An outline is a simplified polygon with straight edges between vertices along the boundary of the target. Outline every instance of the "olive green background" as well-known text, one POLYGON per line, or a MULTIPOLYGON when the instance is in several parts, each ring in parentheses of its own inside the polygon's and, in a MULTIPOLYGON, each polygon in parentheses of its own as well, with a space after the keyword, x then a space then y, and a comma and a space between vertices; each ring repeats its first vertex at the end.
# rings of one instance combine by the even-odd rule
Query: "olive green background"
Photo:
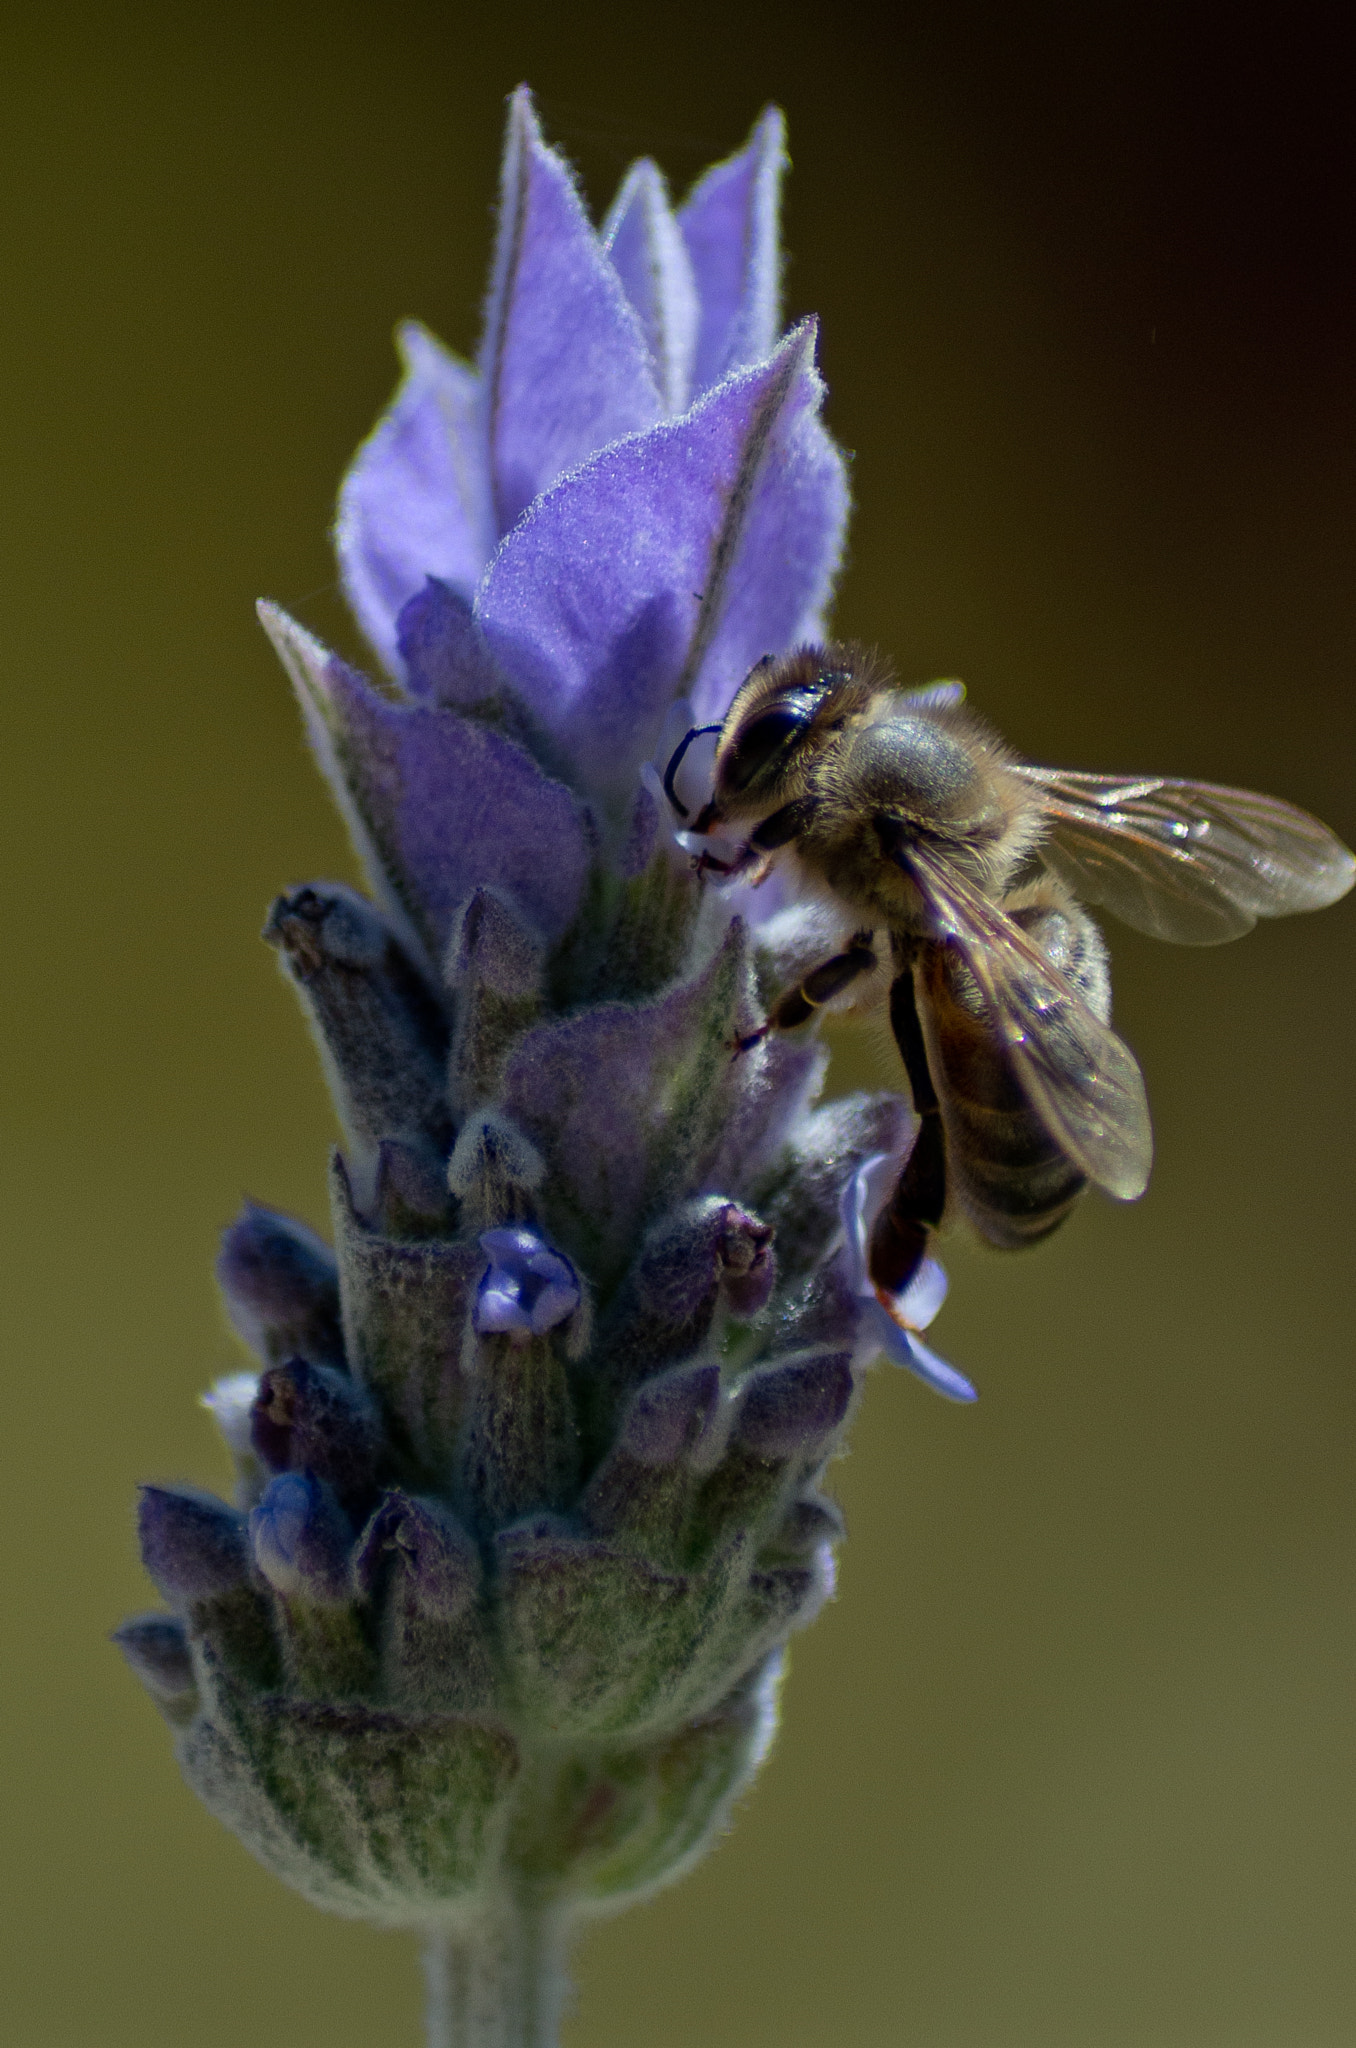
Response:
MULTIPOLYGON (((331 1114, 293 1003, 255 934, 278 886, 351 866, 250 603, 267 593, 349 647, 325 536, 338 476, 393 384, 392 323, 414 313, 463 350, 474 345, 504 94, 523 76, 600 204, 630 156, 653 149, 681 188, 775 96, 791 118, 789 309, 820 312, 832 428, 855 454, 856 514, 838 624, 893 651, 905 680, 956 673, 1025 753, 1083 767, 1160 768, 1275 789, 1355 835, 1356 297, 1347 9, 1297 8, 1271 30, 1233 6, 714 6, 276 5, 12 9, 3 55, 4 966, 3 1795, 0 2039, 19 2048, 405 2048, 419 2037, 417 1973, 406 1942, 323 1918, 282 1892, 182 1791, 159 1723, 103 1635, 149 1595, 134 1558, 130 1498, 139 1475, 225 1478, 196 1393, 234 1358, 209 1281, 215 1234, 245 1189, 319 1220, 331 1114)), ((594 1934, 582 1955, 570 2048, 1335 2048, 1356 2035, 1352 1717, 1356 1654, 1356 1409, 1351 1338, 1356 904, 1210 952, 1173 951, 1113 929, 1119 1023, 1145 1064, 1160 1148, 1149 1196, 1129 1211, 1095 1199, 1049 1248, 1009 1261, 956 1244, 938 1344, 982 1389, 965 1412, 882 1370, 836 1479, 851 1524, 838 1601, 797 1645, 779 1749, 728 1842, 680 1889, 594 1934)))

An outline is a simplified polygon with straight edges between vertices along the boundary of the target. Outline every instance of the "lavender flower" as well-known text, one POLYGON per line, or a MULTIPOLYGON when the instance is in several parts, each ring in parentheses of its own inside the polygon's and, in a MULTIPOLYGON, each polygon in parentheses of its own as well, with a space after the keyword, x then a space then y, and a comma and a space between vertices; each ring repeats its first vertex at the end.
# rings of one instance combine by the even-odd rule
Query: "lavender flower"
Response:
POLYGON ((781 119, 775 112, 674 211, 652 163, 633 167, 599 233, 521 91, 511 105, 495 259, 479 367, 462 364, 419 327, 403 329, 404 382, 343 483, 336 536, 345 590, 387 677, 375 686, 271 604, 260 612, 297 691, 311 744, 361 852, 375 900, 323 883, 280 896, 265 927, 313 1029, 343 1129, 331 1176, 335 1250, 293 1220, 252 1204, 226 1234, 218 1273, 233 1324, 258 1361, 207 1396, 239 1475, 234 1508, 193 1491, 145 1490, 144 1559, 170 1606, 119 1631, 130 1664, 172 1721, 188 1782, 266 1865, 323 1907, 427 1935, 434 2042, 544 2044, 555 2038, 563 1949, 579 1924, 668 1882, 708 1846, 771 1740, 782 1646, 827 1597, 839 1518, 820 1488, 866 1366, 882 1349, 954 1399, 973 1391, 918 1339, 946 1285, 930 1264, 898 1304, 882 1302, 864 1275, 866 1222, 912 1141, 911 1115, 889 1094, 816 1105, 825 1055, 804 1033, 731 1056, 807 932, 752 892, 703 893, 647 771, 668 721, 717 719, 752 662, 821 633, 848 511, 844 463, 821 423, 813 323, 779 334, 781 119))

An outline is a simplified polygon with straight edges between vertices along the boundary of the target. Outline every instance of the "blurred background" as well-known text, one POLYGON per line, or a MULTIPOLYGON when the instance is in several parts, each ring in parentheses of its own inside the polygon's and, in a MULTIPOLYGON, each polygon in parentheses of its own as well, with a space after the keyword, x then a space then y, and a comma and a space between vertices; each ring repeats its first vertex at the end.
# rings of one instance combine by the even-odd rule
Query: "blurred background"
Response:
MULTIPOLYGON (((130 1506, 138 1477, 226 1478, 196 1394, 234 1359, 209 1279, 217 1231, 247 1191, 321 1222, 330 1111, 295 1005, 255 934, 279 885, 352 870, 251 603, 266 593, 351 650, 325 534, 340 472, 394 385, 393 322, 416 314, 462 351, 475 345, 505 93, 523 76, 601 209, 630 157, 653 151, 680 190, 775 98, 790 116, 788 311, 821 313, 831 427, 855 456, 856 511, 837 624, 892 651, 906 681, 957 673, 1020 750, 1068 766, 1189 773, 1284 793, 1356 839, 1356 147, 1349 9, 1178 4, 728 4, 475 8, 454 0, 85 5, 11 11, 1 94, 6 995, 3 1002, 4 1600, 0 2037, 14 2048, 413 2048, 420 2000, 410 1944, 322 1917, 278 1888, 180 1787, 165 1732, 104 1636, 150 1596, 135 1559, 130 1506)), ((1113 928, 1119 1025, 1145 1065, 1160 1149, 1150 1194, 1129 1211, 1094 1198, 1048 1248, 1008 1261, 956 1244, 938 1344, 982 1389, 970 1412, 882 1371, 835 1480, 850 1523, 838 1601, 796 1646, 780 1746, 729 1840, 683 1887, 595 1933, 582 1954, 571 2048, 1334 2048, 1356 2034, 1352 1730, 1356 1644, 1356 1397, 1351 1346, 1356 902, 1213 952, 1172 951, 1113 928)), ((861 1050, 844 1041, 838 1079, 868 1078, 861 1050)))

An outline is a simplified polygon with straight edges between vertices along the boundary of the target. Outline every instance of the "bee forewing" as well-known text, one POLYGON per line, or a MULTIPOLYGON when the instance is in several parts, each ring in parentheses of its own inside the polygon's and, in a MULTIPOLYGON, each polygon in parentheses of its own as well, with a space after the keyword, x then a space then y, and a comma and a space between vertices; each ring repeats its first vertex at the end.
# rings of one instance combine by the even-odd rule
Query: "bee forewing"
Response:
POLYGON ((1040 788, 1052 835, 1042 849, 1043 860, 1085 900, 1103 905, 1134 929, 1181 944, 1214 944, 1243 934, 1260 919, 1322 908, 1346 894, 1356 879, 1356 858, 1323 824, 1295 806, 1257 793, 1180 779, 1107 777, 1021 765, 1016 771, 1040 788))
POLYGON ((909 846, 896 856, 912 875, 935 923, 937 937, 953 944, 974 978, 995 1036, 1007 1052, 1020 1089, 1057 1144, 1083 1173, 1119 1200, 1136 1199, 1147 1185, 1152 1157, 1152 1133, 1143 1080, 1131 1050, 1093 1011, 1025 933, 949 864, 925 848, 909 846))

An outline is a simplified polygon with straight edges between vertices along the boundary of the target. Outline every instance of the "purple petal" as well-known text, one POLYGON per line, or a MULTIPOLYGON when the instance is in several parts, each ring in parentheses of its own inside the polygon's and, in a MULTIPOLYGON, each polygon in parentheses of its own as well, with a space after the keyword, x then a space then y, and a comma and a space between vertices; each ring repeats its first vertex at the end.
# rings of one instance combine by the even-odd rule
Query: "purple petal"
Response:
POLYGON ((848 1284, 862 1305, 860 1313, 863 1331, 893 1363, 912 1372, 944 1397, 966 1403, 978 1398, 972 1384, 921 1341, 912 1326, 926 1327, 942 1306, 947 1290, 947 1276, 937 1260, 925 1259, 907 1288, 896 1299, 896 1308, 911 1326, 907 1331, 884 1306, 868 1275, 869 1232, 897 1177, 900 1161, 889 1153, 876 1153, 862 1163, 843 1188, 840 1211, 845 1237, 844 1258, 848 1284))
POLYGON ((475 1327, 480 1334, 508 1332, 539 1337, 574 1314, 580 1303, 580 1288, 573 1268, 535 1232, 524 1228, 503 1227, 480 1233, 479 1244, 492 1261, 480 1284, 474 1316, 475 1327))
POLYGON ((261 615, 296 685, 314 751, 339 803, 374 885, 406 933, 412 930, 437 954, 449 938, 458 910, 475 888, 485 883, 503 890, 547 940, 555 940, 568 928, 577 910, 592 856, 585 815, 568 789, 547 777, 522 749, 502 734, 442 708, 391 702, 273 606, 261 606, 261 615))
POLYGON ((477 595, 476 614, 497 657, 577 767, 579 778, 622 803, 655 745, 673 696, 687 691, 702 723, 720 714, 754 660, 789 648, 813 633, 839 560, 848 502, 843 462, 817 417, 823 388, 813 366, 814 327, 808 322, 796 329, 769 362, 728 382, 685 416, 602 453, 536 504, 500 549, 477 595))
POLYGON ((563 473, 609 442, 650 425, 663 413, 645 334, 582 205, 569 166, 543 142, 527 90, 520 88, 511 99, 502 181, 499 228, 481 363, 488 411, 492 487, 499 531, 506 533, 532 499, 563 473))
POLYGON ((111 1638, 119 1647, 136 1676, 156 1697, 167 1700, 194 1692, 196 1682, 186 1630, 178 1618, 162 1613, 151 1613, 131 1618, 113 1631, 111 1638))
POLYGON ((502 679, 473 617, 470 600, 438 578, 431 576, 402 609, 396 622, 396 638, 406 691, 418 700, 457 709, 472 709, 483 706, 502 691, 502 679))
POLYGON ((920 1330, 927 1328, 944 1304, 948 1291, 948 1278, 944 1269, 936 1259, 926 1257, 899 1299, 898 1306, 901 1315, 911 1329, 920 1330))
POLYGON ((639 318, 647 340, 653 372, 668 414, 682 412, 689 402, 700 311, 691 258, 674 215, 662 175, 652 161, 645 158, 632 166, 619 190, 600 234, 627 296, 639 318))
POLYGON ((529 1330, 530 1324, 520 1307, 516 1289, 505 1279, 500 1286, 484 1285, 478 1295, 475 1313, 475 1327, 481 1334, 507 1332, 520 1329, 529 1330))
POLYGON ((954 1401, 968 1403, 977 1400, 976 1390, 966 1378, 936 1354, 915 1335, 900 1328, 880 1303, 874 1300, 864 1303, 864 1320, 872 1338, 891 1362, 913 1373, 939 1394, 954 1401))
POLYGON ((199 1405, 209 1412, 228 1449, 238 1460, 252 1456, 251 1433, 253 1404, 257 1393, 258 1376, 250 1371, 219 1377, 199 1399, 199 1405))
POLYGON ((417 323, 406 323, 396 337, 406 373, 390 407, 359 450, 341 488, 334 537, 345 594, 364 632, 392 675, 400 675, 395 624, 403 607, 431 574, 468 593, 474 588, 496 541, 492 516, 480 378, 417 323))
POLYGON ((772 351, 779 323, 780 291, 779 207, 781 178, 786 165, 784 120, 775 106, 761 115, 744 150, 704 173, 677 216, 696 276, 701 308, 693 388, 701 393, 733 370, 761 360, 772 351))

